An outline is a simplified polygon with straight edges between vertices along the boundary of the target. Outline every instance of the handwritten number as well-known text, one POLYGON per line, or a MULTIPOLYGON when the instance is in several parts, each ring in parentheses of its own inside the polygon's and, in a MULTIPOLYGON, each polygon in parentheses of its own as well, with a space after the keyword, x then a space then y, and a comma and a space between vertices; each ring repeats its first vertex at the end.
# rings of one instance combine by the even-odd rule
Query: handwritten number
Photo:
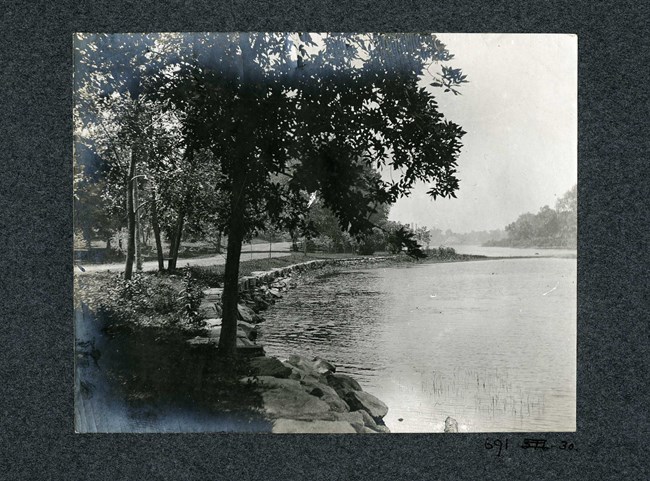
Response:
POLYGON ((573 443, 569 443, 566 441, 562 441, 562 443, 560 447, 559 445, 559 449, 564 450, 569 450, 569 451, 574 449, 574 445, 573 443))
POLYGON ((505 440, 505 444, 502 440, 498 439, 494 439, 493 442, 490 438, 486 438, 485 444, 485 448, 489 450, 495 448, 497 448, 496 456, 501 456, 502 450, 504 449, 508 450, 508 439, 505 440))

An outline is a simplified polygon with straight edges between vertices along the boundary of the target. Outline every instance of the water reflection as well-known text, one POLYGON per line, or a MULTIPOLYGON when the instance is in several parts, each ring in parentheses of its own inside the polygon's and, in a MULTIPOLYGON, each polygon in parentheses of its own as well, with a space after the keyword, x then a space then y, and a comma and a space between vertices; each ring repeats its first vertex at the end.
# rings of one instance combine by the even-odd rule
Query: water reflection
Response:
POLYGON ((364 387, 391 407, 385 422, 393 431, 422 432, 442 431, 446 416, 454 416, 465 431, 571 431, 575 429, 576 298, 575 291, 576 262, 571 259, 541 258, 485 261, 339 271, 308 278, 269 311, 260 338, 270 354, 282 357, 294 353, 324 357, 331 360, 343 371, 354 375, 364 387))

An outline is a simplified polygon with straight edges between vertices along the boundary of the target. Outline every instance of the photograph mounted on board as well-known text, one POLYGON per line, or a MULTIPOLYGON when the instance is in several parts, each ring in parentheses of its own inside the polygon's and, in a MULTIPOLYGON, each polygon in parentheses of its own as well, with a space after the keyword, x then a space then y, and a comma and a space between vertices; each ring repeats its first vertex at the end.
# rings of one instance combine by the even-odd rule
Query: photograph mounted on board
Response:
POLYGON ((75 383, 74 423, 76 432, 265 432, 269 433, 514 432, 570 432, 576 429, 577 39, 574 35, 517 34, 253 33, 74 34, 74 267, 75 383))

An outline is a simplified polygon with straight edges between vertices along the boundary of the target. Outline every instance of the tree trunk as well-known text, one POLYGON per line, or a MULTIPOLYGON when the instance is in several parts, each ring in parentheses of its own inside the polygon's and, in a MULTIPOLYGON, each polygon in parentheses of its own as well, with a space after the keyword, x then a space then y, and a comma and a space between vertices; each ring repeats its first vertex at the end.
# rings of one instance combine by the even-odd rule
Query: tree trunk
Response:
POLYGON ((244 203, 242 197, 244 183, 240 183, 237 187, 233 189, 231 201, 232 208, 228 236, 226 260, 224 276, 224 289, 222 297, 223 310, 222 315, 222 327, 219 342, 219 350, 222 355, 232 358, 236 352, 236 340, 238 315, 239 275, 239 265, 244 235, 244 203))
MULTIPOLYGON (((184 224, 188 210, 192 201, 192 186, 186 186, 184 198, 180 207, 179 216, 177 220, 177 225, 170 243, 170 258, 168 266, 168 271, 173 271, 176 269, 179 250, 181 242, 184 224)), ((193 148, 188 145, 186 152, 186 159, 189 164, 190 172, 190 182, 191 182, 194 169, 194 153, 193 148)))
POLYGON ((217 235, 216 250, 217 253, 220 254, 222 253, 221 243, 222 241, 222 233, 219 231, 217 235))
POLYGON ((185 218, 185 212, 183 208, 179 214, 177 221, 176 229, 174 230, 173 237, 170 244, 170 258, 168 264, 168 269, 170 272, 176 270, 177 262, 184 224, 185 218))
POLYGON ((157 208, 157 202, 155 189, 152 195, 151 221, 155 239, 159 273, 165 271, 164 262, 164 257, 161 239, 157 208))
POLYGON ((133 181, 133 203, 136 210, 135 215, 135 222, 136 226, 135 231, 135 257, 136 271, 141 272, 143 267, 142 265, 141 240, 141 233, 142 229, 141 224, 141 212, 139 208, 139 202, 138 181, 137 179, 133 181))
POLYGON ((131 152, 127 185, 127 225, 128 229, 126 262, 124 278, 129 281, 132 277, 134 259, 135 255, 135 232, 136 216, 134 204, 134 182, 136 162, 136 155, 135 157, 132 147, 131 152))

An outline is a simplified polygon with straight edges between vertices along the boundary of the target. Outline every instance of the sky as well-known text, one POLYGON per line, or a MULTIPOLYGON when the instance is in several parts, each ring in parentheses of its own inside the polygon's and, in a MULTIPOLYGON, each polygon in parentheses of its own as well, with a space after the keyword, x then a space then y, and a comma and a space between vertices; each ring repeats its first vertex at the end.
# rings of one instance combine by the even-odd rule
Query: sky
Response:
POLYGON ((464 146, 458 159, 458 177, 461 183, 456 198, 432 200, 426 194, 426 185, 422 184, 415 187, 410 197, 398 201, 391 209, 390 220, 452 230, 459 233, 503 228, 525 212, 536 212, 544 205, 555 206, 555 201, 577 183, 577 37, 572 35, 526 34, 438 34, 441 40, 455 57, 450 64, 455 68, 461 68, 470 82, 461 86, 462 96, 435 90, 440 109, 446 118, 462 126, 466 133, 462 140, 464 146))

